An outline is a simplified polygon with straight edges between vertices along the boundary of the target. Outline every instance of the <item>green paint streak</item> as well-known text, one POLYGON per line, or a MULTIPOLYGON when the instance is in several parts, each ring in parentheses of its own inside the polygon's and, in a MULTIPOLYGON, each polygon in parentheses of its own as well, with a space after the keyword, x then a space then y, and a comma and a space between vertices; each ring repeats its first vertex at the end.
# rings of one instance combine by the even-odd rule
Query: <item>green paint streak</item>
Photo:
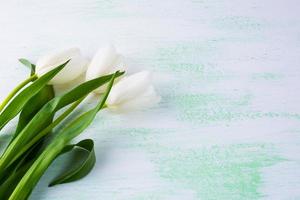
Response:
POLYGON ((196 94, 192 95, 178 95, 169 98, 174 100, 173 101, 175 107, 179 112, 178 118, 192 122, 202 123, 206 123, 220 121, 230 121, 240 117, 240 109, 248 105, 252 97, 251 95, 246 95, 239 97, 235 98, 231 97, 232 98, 219 94, 196 94))
POLYGON ((208 200, 213 199, 228 199, 232 200, 239 199, 258 199, 263 196, 261 195, 258 190, 263 183, 261 172, 262 168, 269 167, 284 160, 274 154, 274 148, 272 145, 262 144, 237 144, 239 145, 221 146, 214 146, 200 149, 186 150, 174 148, 156 147, 152 149, 154 163, 157 163, 158 171, 163 179, 176 183, 181 187, 195 191, 199 199, 204 199, 208 200))
POLYGON ((197 41, 179 42, 175 44, 164 44, 163 46, 159 47, 152 53, 148 53, 148 55, 139 55, 144 58, 147 57, 151 58, 151 64, 153 67, 153 58, 156 58, 155 63, 156 68, 161 72, 165 71, 168 72, 172 72, 174 75, 178 73, 189 73, 201 80, 211 81, 227 79, 233 75, 229 72, 225 72, 222 68, 211 62, 211 60, 218 60, 219 56, 221 53, 220 47, 224 41, 223 39, 211 39, 209 40, 201 41, 197 41))
POLYGON ((264 118, 283 118, 300 120, 300 114, 296 113, 283 112, 269 111, 252 111, 250 105, 251 105, 252 95, 245 95, 237 96, 231 95, 227 96, 222 94, 189 94, 185 95, 170 95, 166 99, 173 103, 174 108, 179 112, 177 118, 183 120, 195 123, 201 123, 203 124, 221 122, 229 122, 239 120, 259 119, 264 118))
POLYGON ((278 74, 266 72, 264 73, 256 73, 252 75, 252 79, 255 80, 279 80, 283 78, 283 75, 282 74, 278 74))
POLYGON ((190 148, 183 148, 178 144, 173 143, 168 137, 175 137, 176 130, 165 130, 145 128, 125 128, 121 130, 117 128, 108 130, 107 136, 120 139, 127 142, 123 143, 123 148, 129 148, 147 152, 148 157, 155 166, 157 174, 160 178, 160 182, 167 184, 165 188, 150 188, 146 191, 134 194, 131 199, 138 200, 147 200, 170 199, 186 192, 196 199, 203 199, 207 200, 222 199, 234 200, 245 199, 260 199, 264 194, 260 193, 260 189, 264 183, 262 171, 266 168, 277 164, 286 160, 278 155, 276 147, 271 144, 262 144, 258 143, 250 144, 216 145, 203 147, 201 146, 190 148))
POLYGON ((242 31, 249 30, 261 30, 263 26, 261 21, 251 17, 237 16, 229 16, 227 17, 219 18, 214 21, 213 26, 217 27, 219 29, 228 29, 232 31, 233 30, 244 30, 242 31))

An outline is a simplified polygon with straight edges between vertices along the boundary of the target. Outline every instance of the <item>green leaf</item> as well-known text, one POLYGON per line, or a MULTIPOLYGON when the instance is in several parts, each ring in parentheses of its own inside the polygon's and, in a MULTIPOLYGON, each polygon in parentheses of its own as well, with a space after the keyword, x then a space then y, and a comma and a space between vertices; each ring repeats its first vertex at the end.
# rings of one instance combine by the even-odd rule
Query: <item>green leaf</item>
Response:
POLYGON ((117 71, 116 73, 104 76, 94 79, 93 79, 82 84, 77 87, 69 92, 68 94, 62 96, 59 103, 58 104, 58 109, 62 108, 62 107, 75 101, 85 95, 81 95, 83 94, 87 94, 99 87, 105 84, 111 80, 114 75, 116 78, 121 76, 126 72, 121 72, 117 71))
POLYGON ((55 98, 46 104, 34 117, 28 124, 11 143, 5 151, 0 159, 0 176, 3 171, 11 164, 16 160, 32 146, 42 138, 47 135, 48 132, 57 125, 60 121, 55 120, 54 122, 45 129, 44 130, 45 125, 51 117, 57 110, 85 96, 95 89, 102 85, 106 84, 112 77, 116 76, 120 76, 124 73, 120 72, 117 72, 113 75, 109 75, 105 76, 86 82, 75 88, 66 94, 55 98))
MULTIPOLYGON (((39 110, 47 103, 55 97, 53 86, 49 85, 46 85, 41 91, 30 99, 25 105, 20 114, 20 116, 18 122, 17 128, 15 132, 14 137, 16 137, 23 129, 32 119, 39 110)), ((52 123, 47 123, 50 124, 52 123)))
POLYGON ((36 66, 26 59, 22 58, 18 60, 20 61, 18 62, 20 62, 31 70, 31 75, 34 75, 36 70, 36 66))
POLYGON ((14 173, 11 174, 5 182, 1 184, 0 189, 0 198, 1 200, 5 200, 9 199, 9 197, 12 193, 15 188, 20 180, 21 180, 24 175, 29 168, 32 163, 29 162, 24 165, 19 170, 14 173))
POLYGON ((8 172, 7 173, 7 178, 0 183, 0 199, 3 200, 7 200, 12 193, 19 182, 33 163, 38 154, 39 155, 40 155, 41 147, 40 149, 41 144, 39 143, 30 149, 23 158, 19 159, 14 165, 12 169, 8 172))
POLYGON ((0 115, 0 130, 13 118, 21 111, 24 106, 28 101, 30 99, 38 93, 55 75, 60 72, 69 61, 68 61, 63 64, 48 72, 35 81, 16 96, 10 103, 3 111, 0 115))
POLYGON ((58 132, 57 136, 54 139, 47 147, 26 173, 17 186, 8 200, 25 200, 28 195, 29 195, 40 179, 46 170, 53 161, 70 141, 84 131, 91 123, 95 117, 97 113, 104 105, 112 86, 114 80, 116 76, 116 73, 112 78, 103 97, 99 102, 96 107, 84 113, 74 120, 62 130, 58 132))
POLYGON ((27 85, 31 82, 35 81, 38 77, 35 74, 31 76, 20 83, 10 92, 2 102, 0 105, 0 114, 2 111, 15 95, 27 85))
MULTIPOLYGON (((54 91, 52 86, 48 85, 46 85, 41 91, 30 99, 26 104, 21 112, 18 123, 16 133, 15 131, 14 138, 18 135, 18 134, 31 120, 34 116, 41 108, 45 104, 49 101, 54 98, 54 91)), ((16 170, 17 166, 21 164, 23 165, 24 163, 24 155, 23 158, 17 160, 7 169, 0 174, 0 192, 2 187, 2 183, 8 178, 6 177, 10 177, 12 173, 16 170)), ((26 156, 26 160, 31 159, 38 155, 37 153, 43 145, 43 141, 42 141, 38 143, 41 143, 35 147, 34 152, 33 152, 28 156, 26 156)), ((46 124, 44 128, 45 128, 50 124, 51 124, 53 120, 53 115, 46 124)), ((1 197, 1 191, 0 193, 0 199, 4 199, 2 198, 1 197)), ((27 151, 26 154, 27 155, 27 151)))
POLYGON ((62 154, 63 153, 69 152, 75 148, 78 148, 77 149, 85 152, 85 154, 82 154, 82 152, 75 151, 80 157, 80 161, 81 159, 80 165, 76 164, 77 163, 72 164, 74 167, 66 172, 62 174, 52 181, 49 185, 49 187, 59 184, 72 182, 80 179, 84 177, 91 171, 95 164, 96 160, 96 158, 94 150, 94 144, 93 140, 89 139, 85 139, 87 140, 83 140, 76 144, 72 145, 68 145, 67 150, 63 150, 62 154))

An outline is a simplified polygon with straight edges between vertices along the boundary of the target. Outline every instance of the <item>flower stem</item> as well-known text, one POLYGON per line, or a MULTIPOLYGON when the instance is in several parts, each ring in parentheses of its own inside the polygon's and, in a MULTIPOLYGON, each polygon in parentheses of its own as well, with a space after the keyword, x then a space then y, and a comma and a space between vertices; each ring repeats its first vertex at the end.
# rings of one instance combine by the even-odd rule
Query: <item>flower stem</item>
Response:
POLYGON ((29 83, 37 79, 38 78, 36 74, 33 75, 26 79, 22 82, 9 93, 9 94, 0 105, 0 112, 1 112, 13 97, 25 86, 29 83))
POLYGON ((10 164, 12 163, 22 155, 32 146, 42 138, 45 136, 55 127, 61 122, 77 107, 85 98, 86 97, 83 97, 75 102, 62 114, 56 119, 47 127, 33 138, 25 145, 22 148, 11 161, 10 164))

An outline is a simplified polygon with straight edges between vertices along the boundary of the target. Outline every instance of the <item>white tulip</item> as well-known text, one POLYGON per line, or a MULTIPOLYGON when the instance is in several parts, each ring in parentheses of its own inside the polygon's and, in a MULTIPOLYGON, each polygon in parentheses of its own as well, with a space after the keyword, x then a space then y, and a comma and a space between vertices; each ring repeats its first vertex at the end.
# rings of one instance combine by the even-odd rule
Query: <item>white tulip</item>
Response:
MULTIPOLYGON (((98 51, 93 58, 88 67, 86 74, 86 80, 89 80, 97 78, 101 76, 107 75, 115 72, 119 70, 120 71, 125 71, 125 64, 124 66, 122 55, 118 54, 114 46, 113 45, 109 45, 99 50, 98 51)), ((106 87, 104 86, 103 86, 95 90, 96 93, 100 93, 104 92, 106 87)))
POLYGON ((87 61, 81 54, 80 50, 77 48, 69 48, 71 49, 67 49, 49 54, 44 56, 39 59, 38 60, 36 66, 36 73, 40 76, 44 74, 70 59, 69 63, 65 66, 63 70, 56 75, 49 83, 52 84, 65 84, 70 82, 74 80, 84 73, 86 71, 87 61))
POLYGON ((158 96, 151 82, 151 77, 149 71, 141 71, 143 72, 136 73, 132 75, 125 77, 118 82, 113 86, 106 102, 108 108, 115 111, 122 111, 120 112, 126 111, 133 110, 150 107, 156 104, 160 101, 160 96, 158 96))

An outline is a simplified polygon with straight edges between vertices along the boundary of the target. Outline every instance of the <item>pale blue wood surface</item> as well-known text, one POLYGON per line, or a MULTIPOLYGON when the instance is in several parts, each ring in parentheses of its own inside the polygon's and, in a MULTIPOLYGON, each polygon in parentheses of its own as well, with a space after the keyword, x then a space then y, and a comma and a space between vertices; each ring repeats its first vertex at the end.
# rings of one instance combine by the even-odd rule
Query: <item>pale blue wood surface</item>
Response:
MULTIPOLYGON (((80 181, 51 188, 46 187, 66 160, 61 158, 47 172, 30 199, 35 200, 81 200, 85 199, 164 200, 224 199, 228 200, 243 199, 300 199, 300 105, 300 54, 300 22, 299 18, 300 2, 296 0, 186 0, 149 1, 143 0, 133 0, 121 1, 71 0, 63 1, 12 0, 0 2, 0 76, 1 80, 0 95, 1 99, 20 80, 29 73, 17 62, 17 58, 26 57, 34 60, 47 51, 62 47, 77 46, 89 57, 107 41, 112 41, 127 60, 128 66, 134 70, 147 69, 154 71, 158 90, 162 97, 162 103, 156 108, 146 112, 127 115, 113 116, 109 113, 100 114, 97 119, 81 138, 93 138, 96 142, 96 152, 98 160, 95 168, 89 176, 80 181)), ((9 138, 7 130, 6 136, 0 136, 0 145, 9 138)))

